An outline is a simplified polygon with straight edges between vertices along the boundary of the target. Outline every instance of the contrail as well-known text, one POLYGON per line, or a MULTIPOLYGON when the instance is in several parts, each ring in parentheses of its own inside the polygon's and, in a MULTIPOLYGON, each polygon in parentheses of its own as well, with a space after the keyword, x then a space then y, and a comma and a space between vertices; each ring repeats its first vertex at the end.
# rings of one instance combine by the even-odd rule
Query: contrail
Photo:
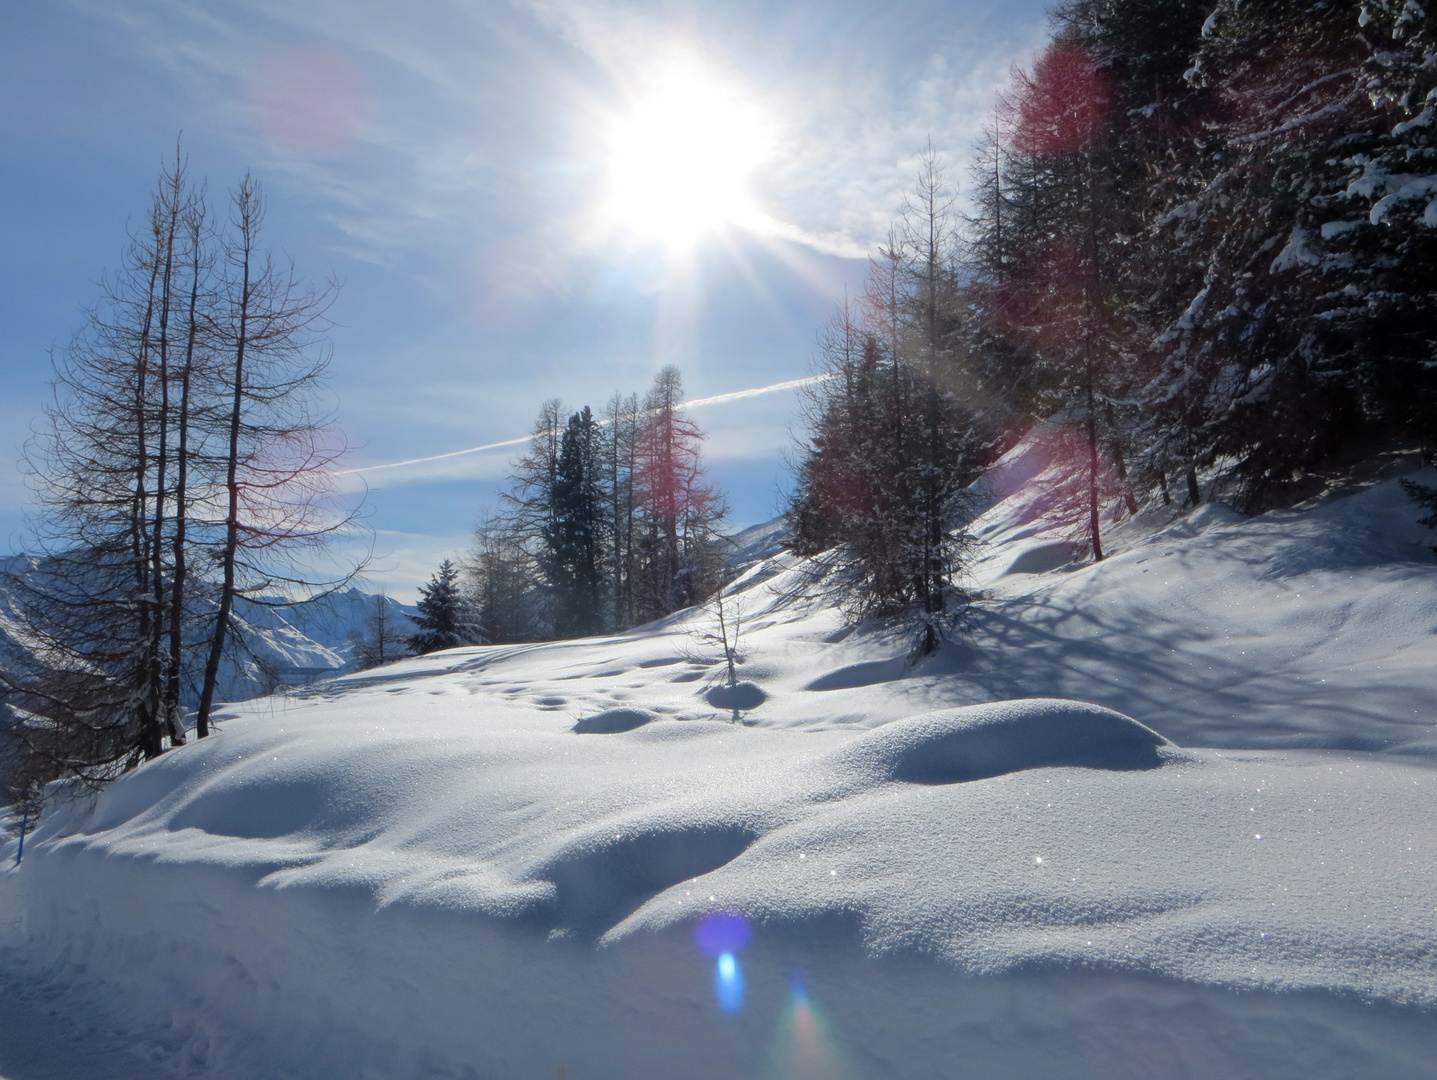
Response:
POLYGON ((818 375, 782 382, 763 387, 737 391, 684 402, 685 407, 728 403, 729 402, 797 388, 828 379, 830 375, 826 373, 818 375))
POLYGON ((347 475, 396 468, 435 461, 502 448, 527 444, 530 440, 529 436, 497 442, 440 454, 394 462, 333 471, 333 475, 347 475))
MULTIPOLYGON (((525 445, 530 442, 530 435, 439 454, 394 462, 333 471, 333 475, 349 475, 404 467, 515 446, 525 445)), ((781 382, 763 387, 741 390, 688 401, 682 404, 687 407, 721 404, 798 388, 830 378, 829 373, 781 382)), ((600 424, 608 422, 601 419, 600 424)))

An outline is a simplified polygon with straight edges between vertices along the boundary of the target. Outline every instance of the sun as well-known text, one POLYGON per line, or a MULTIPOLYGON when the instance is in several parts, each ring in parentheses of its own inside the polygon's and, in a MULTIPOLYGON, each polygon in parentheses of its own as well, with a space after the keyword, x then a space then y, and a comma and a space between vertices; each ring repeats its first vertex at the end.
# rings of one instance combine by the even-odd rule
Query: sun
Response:
POLYGON ((609 161, 607 210, 611 225, 641 242, 657 242, 676 252, 690 249, 703 235, 733 224, 761 230, 767 219, 754 203, 749 189, 751 174, 768 156, 773 136, 761 111, 730 88, 695 69, 672 69, 649 82, 625 114, 613 119, 608 134, 609 161))

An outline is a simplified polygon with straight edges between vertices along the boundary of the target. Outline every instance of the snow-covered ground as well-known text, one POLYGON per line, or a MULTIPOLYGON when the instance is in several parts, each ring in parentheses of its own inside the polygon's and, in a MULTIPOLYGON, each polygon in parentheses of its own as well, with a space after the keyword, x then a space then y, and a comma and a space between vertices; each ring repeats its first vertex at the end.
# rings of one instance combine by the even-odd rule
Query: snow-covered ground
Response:
MULTIPOLYGON (((787 555, 753 565, 728 600, 745 609, 743 687, 727 689, 696 612, 629 634, 569 643, 455 650, 230 708, 219 735, 139 768, 98 798, 52 809, 18 868, 0 872, 0 977, 15 1009, 75 1018, 55 1040, 76 1055, 119 1044, 156 1076, 262 1077, 680 1078, 1437 1077, 1437 565, 1412 507, 1390 481, 1309 509, 1242 519, 1218 506, 1127 525, 1102 564, 1068 564, 1063 536, 1041 512, 1041 447, 1027 444, 996 474, 973 583, 985 591, 966 638, 916 666, 907 660, 912 635, 876 626, 852 632, 823 600, 794 598, 803 573, 787 555)), ((0 1071, 13 1080, 59 1075, 22 1062, 40 1034, 0 1029, 0 1071)))

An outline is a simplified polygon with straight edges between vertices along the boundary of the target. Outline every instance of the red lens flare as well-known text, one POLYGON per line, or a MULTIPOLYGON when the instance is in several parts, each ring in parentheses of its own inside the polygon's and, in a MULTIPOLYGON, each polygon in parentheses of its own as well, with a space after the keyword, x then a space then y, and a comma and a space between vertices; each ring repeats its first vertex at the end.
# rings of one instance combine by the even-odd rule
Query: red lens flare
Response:
POLYGON ((247 96, 256 124, 274 146, 304 150, 335 150, 347 146, 358 137, 368 113, 368 99, 363 80, 351 62, 337 51, 312 48, 281 48, 265 55, 248 86, 247 96))
POLYGON ((1111 94, 1107 80, 1084 49, 1068 46, 1052 46, 1038 57, 1031 72, 1015 71, 1015 94, 1010 106, 1014 121, 1014 145, 1022 152, 1040 155, 1063 155, 1073 153, 1088 146, 1100 131, 1111 103, 1111 94))

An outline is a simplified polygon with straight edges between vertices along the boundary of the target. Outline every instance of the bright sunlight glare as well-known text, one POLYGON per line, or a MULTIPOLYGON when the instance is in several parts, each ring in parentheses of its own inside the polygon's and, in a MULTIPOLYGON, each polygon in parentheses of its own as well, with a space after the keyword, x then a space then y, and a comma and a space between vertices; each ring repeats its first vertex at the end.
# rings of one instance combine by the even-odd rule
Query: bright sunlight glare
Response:
POLYGON ((731 223, 762 230, 767 220, 749 195, 749 176, 768 154, 773 136, 760 111, 721 83, 692 70, 672 70, 652 82, 626 115, 616 119, 610 130, 609 209, 612 224, 642 242, 658 242, 677 252, 691 247, 702 235, 731 223))

